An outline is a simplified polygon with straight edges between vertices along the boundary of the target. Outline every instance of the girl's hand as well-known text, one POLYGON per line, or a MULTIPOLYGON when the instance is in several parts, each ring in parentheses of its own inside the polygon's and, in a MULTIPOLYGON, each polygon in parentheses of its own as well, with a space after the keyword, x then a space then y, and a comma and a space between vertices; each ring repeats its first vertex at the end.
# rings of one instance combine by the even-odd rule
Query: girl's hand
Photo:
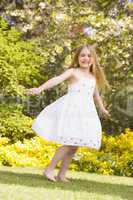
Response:
POLYGON ((27 95, 37 94, 41 93, 41 89, 39 88, 30 88, 32 89, 27 89, 26 92, 27 95))
POLYGON ((108 110, 104 109, 101 110, 101 111, 103 115, 107 118, 110 118, 111 116, 108 110))

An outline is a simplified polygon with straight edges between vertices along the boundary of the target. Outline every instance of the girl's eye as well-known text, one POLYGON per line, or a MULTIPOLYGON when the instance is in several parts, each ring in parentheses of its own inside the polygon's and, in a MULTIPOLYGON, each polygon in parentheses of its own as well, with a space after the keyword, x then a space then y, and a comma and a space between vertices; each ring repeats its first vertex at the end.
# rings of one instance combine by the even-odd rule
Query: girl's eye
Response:
MULTIPOLYGON (((82 54, 81 57, 85 57, 86 55, 85 54, 82 54)), ((87 55, 89 57, 91 57, 90 53, 89 55, 87 55)))
MULTIPOLYGON (((81 54, 81 57, 85 57, 86 55, 85 54, 81 54)), ((89 54, 86 56, 91 57, 91 55, 89 54)))

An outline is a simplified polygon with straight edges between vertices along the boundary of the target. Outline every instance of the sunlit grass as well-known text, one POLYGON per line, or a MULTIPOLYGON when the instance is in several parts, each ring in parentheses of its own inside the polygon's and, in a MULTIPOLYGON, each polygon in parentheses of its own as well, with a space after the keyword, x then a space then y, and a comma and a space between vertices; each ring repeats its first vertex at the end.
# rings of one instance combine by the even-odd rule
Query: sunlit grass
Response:
MULTIPOLYGON (((29 168, 20 168, 0 167, 0 200, 133 200, 133 179, 128 177, 113 176, 105 175, 92 174, 83 172, 77 172, 67 171, 67 177, 72 178, 72 182, 68 183, 58 182, 54 183, 47 180, 42 176, 43 169, 29 168)), ((56 169, 55 174, 58 173, 56 169)))

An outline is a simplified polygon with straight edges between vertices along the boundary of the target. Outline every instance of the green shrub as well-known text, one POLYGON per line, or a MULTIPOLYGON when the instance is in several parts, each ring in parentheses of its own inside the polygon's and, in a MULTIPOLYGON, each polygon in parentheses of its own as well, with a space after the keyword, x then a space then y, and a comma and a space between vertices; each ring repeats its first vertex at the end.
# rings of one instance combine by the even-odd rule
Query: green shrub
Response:
POLYGON ((18 140, 23 141, 24 138, 30 139, 31 137, 35 136, 35 135, 31 128, 32 122, 33 120, 29 117, 22 114, 22 106, 20 105, 11 104, 9 105, 4 104, 0 105, 0 125, 0 136, 3 136, 9 138, 11 142, 15 142, 18 140))

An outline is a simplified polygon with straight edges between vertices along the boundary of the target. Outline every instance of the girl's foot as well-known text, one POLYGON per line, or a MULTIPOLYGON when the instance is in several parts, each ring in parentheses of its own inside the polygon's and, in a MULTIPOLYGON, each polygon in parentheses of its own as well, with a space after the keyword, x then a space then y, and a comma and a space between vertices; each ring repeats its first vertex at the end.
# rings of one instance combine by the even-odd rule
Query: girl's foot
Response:
POLYGON ((55 175, 52 175, 48 169, 46 169, 43 171, 43 175, 50 181, 51 181, 55 182, 56 180, 54 176, 55 175))
POLYGON ((64 178, 59 176, 55 176, 55 179, 58 181, 66 182, 70 182, 71 181, 67 178, 64 178))

